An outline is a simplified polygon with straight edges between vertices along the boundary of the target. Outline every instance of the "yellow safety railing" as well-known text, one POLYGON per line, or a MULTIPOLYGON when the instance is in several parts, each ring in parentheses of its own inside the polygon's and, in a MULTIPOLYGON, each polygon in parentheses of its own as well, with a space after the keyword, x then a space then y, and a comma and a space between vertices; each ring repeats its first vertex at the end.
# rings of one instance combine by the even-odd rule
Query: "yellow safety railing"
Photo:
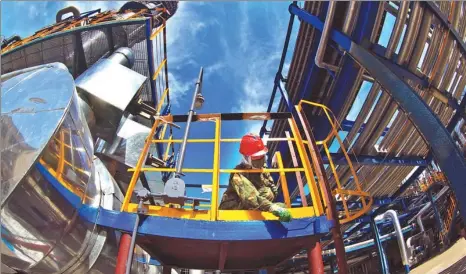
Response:
POLYGON ((447 211, 443 223, 443 229, 439 234, 441 235, 439 235, 444 243, 447 239, 448 233, 451 225, 454 220, 453 218, 456 210, 457 210, 456 205, 456 200, 453 193, 451 192, 448 197, 447 211))
POLYGON ((444 172, 437 171, 433 171, 428 173, 424 180, 420 180, 419 184, 420 186, 421 191, 423 192, 427 191, 432 184, 437 183, 445 183, 448 181, 443 173, 444 172))
MULTIPOLYGON (((306 218, 323 215, 324 207, 312 170, 311 163, 307 155, 304 143, 297 125, 293 119, 287 118, 292 128, 293 138, 269 138, 267 142, 282 141, 290 141, 296 143, 300 161, 304 167, 285 168, 280 153, 275 154, 276 167, 272 168, 240 170, 236 169, 224 169, 220 167, 220 143, 239 143, 241 139, 221 139, 221 114, 200 114, 195 122, 211 121, 215 123, 215 137, 211 139, 188 139, 188 143, 212 143, 214 147, 212 168, 182 168, 181 173, 212 173, 212 189, 210 205, 200 204, 201 208, 208 208, 207 210, 201 209, 197 210, 189 208, 175 208, 170 205, 161 206, 145 205, 149 215, 212 221, 236 221, 259 220, 275 220, 279 218, 268 212, 249 210, 218 210, 220 185, 219 180, 221 173, 259 173, 263 172, 278 173, 281 189, 284 195, 285 204, 289 209, 294 218, 306 218), (311 190, 312 206, 291 208, 291 202, 286 179, 286 173, 296 173, 303 172, 311 190)), ((173 139, 171 134, 168 140, 163 139, 159 139, 147 138, 136 167, 127 171, 134 172, 120 210, 136 213, 138 204, 130 201, 133 196, 134 188, 141 172, 175 172, 175 168, 143 167, 148 152, 151 145, 158 143, 176 144, 183 141, 173 139)), ((149 135, 153 136, 156 128, 173 121, 173 116, 167 115, 158 119, 154 124, 149 135)), ((270 119, 270 113, 256 113, 252 114, 243 114, 243 119, 247 120, 250 117, 257 117, 253 120, 261 120, 270 119)))
MULTIPOLYGON (((297 107, 296 106, 298 112, 302 112, 302 106, 307 105, 321 108, 329 121, 331 127, 331 131, 325 139, 323 140, 316 141, 316 144, 322 146, 328 158, 330 168, 334 177, 336 186, 332 191, 333 195, 338 196, 338 200, 342 200, 344 211, 340 217, 340 223, 347 223, 361 216, 370 210, 373 202, 372 196, 367 192, 363 191, 356 172, 343 142, 338 133, 338 128, 335 117, 331 110, 324 105, 306 100, 301 100, 297 107), (354 185, 354 189, 347 189, 342 185, 329 149, 329 144, 335 139, 336 139, 344 155, 353 177, 354 185), (362 208, 355 210, 350 210, 348 207, 348 198, 355 197, 362 202, 362 208)), ((308 148, 311 149, 308 139, 308 148)), ((322 181, 320 185, 322 185, 322 181)))

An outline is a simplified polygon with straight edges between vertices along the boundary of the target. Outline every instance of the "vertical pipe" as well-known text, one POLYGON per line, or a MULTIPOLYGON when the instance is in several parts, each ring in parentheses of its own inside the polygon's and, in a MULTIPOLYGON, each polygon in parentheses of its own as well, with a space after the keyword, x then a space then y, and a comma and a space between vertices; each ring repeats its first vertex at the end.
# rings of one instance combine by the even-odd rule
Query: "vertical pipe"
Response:
POLYGON ((356 1, 350 1, 348 4, 347 12, 346 16, 342 30, 345 35, 351 36, 352 31, 354 28, 355 22, 354 22, 357 17, 358 7, 359 9, 360 2, 356 1))
POLYGON ((399 42, 406 20, 408 12, 410 2, 408 1, 401 1, 398 15, 396 19, 394 28, 388 43, 387 48, 385 55, 386 58, 391 58, 399 42))
POLYGON ((420 25, 422 10, 420 2, 413 2, 413 8, 410 13, 409 25, 407 29, 406 34, 400 49, 397 61, 398 64, 403 65, 411 54, 416 35, 421 25, 420 25))
MULTIPOLYGON (((132 234, 131 241, 127 258, 126 269, 126 274, 130 274, 131 272, 131 268, 133 259, 135 244, 136 239, 137 235, 137 232, 140 220, 139 211, 136 215, 136 219, 134 225, 132 234)), ((138 210, 142 209, 143 203, 144 202, 143 199, 139 199, 138 210)))
POLYGON ((408 67, 410 71, 415 72, 417 71, 417 66, 422 55, 423 50, 427 40, 427 38, 429 35, 430 27, 432 20, 432 13, 429 9, 425 9, 422 18, 421 24, 421 28, 419 29, 419 33, 415 43, 414 50, 412 54, 411 59, 409 62, 409 66, 408 67))
POLYGON ((316 145, 316 141, 312 133, 311 128, 307 120, 303 114, 300 106, 296 106, 296 111, 302 125, 306 137, 308 141, 308 145, 312 160, 316 167, 316 172, 320 182, 321 182, 321 189, 323 193, 323 198, 326 199, 327 209, 327 218, 335 221, 335 226, 331 230, 336 252, 337 261, 339 273, 348 273, 343 239, 341 235, 340 225, 334 197, 332 194, 328 180, 325 174, 325 170, 322 159, 318 153, 318 149, 316 145))
POLYGON ((326 19, 323 27, 321 39, 320 39, 315 59, 315 63, 318 67, 331 70, 334 71, 338 71, 338 68, 339 67, 324 63, 323 58, 324 58, 325 50, 327 46, 327 42, 330 35, 332 24, 337 2, 335 1, 330 1, 328 8, 326 19))
POLYGON ((370 224, 374 238, 374 240, 379 259, 380 268, 382 274, 386 274, 389 273, 388 263, 387 262, 385 253, 382 244, 377 226, 375 221, 374 218, 371 218, 370 224))
POLYGON ((181 174, 181 171, 184 161, 185 154, 188 136, 189 136, 190 127, 195 106, 196 98, 201 91, 202 87, 203 70, 202 66, 199 75, 197 83, 196 81, 195 93, 194 91, 193 97, 190 108, 188 118, 186 124, 186 128, 180 150, 180 155, 178 163, 176 169, 175 173, 178 178, 181 174))
POLYGON ((155 72, 154 70, 153 45, 152 41, 150 38, 152 29, 151 28, 152 23, 151 22, 151 18, 147 18, 146 21, 146 40, 148 56, 148 63, 150 78, 148 79, 150 83, 151 88, 152 100, 154 102, 154 106, 157 106, 158 101, 158 97, 156 92, 156 88, 154 82, 152 78, 155 72))
POLYGON ((322 251, 321 247, 320 242, 316 242, 313 246, 309 248, 307 252, 308 258, 309 274, 323 274, 324 272, 324 266, 322 256, 322 251))
POLYGON ((124 274, 126 269, 127 257, 129 253, 130 249, 131 237, 129 234, 123 233, 120 239, 118 252, 116 264, 115 274, 124 274))
POLYGON ((391 218, 395 231, 397 238, 398 243, 403 264, 405 268, 406 273, 409 273, 410 269, 409 268, 409 261, 406 249, 406 245, 403 234, 396 211, 389 209, 391 210, 388 210, 383 214, 375 218, 376 221, 380 219, 391 218))

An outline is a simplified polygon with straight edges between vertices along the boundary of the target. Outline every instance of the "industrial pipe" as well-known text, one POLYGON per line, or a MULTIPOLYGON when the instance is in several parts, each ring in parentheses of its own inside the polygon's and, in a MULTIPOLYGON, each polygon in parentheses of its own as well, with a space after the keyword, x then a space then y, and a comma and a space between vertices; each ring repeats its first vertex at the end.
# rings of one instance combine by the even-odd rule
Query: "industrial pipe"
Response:
MULTIPOLYGON (((410 223, 414 221, 414 219, 416 219, 420 217, 430 208, 431 204, 431 202, 428 202, 417 214, 408 221, 408 223, 410 223)), ((433 199, 434 202, 444 195, 447 191, 449 188, 448 186, 444 186, 439 192, 433 199)), ((422 226, 422 219, 420 227, 422 226)), ((418 223, 419 225, 419 220, 418 223)))
POLYGON ((127 259, 128 254, 130 253, 131 237, 129 234, 123 233, 120 238, 118 253, 117 257, 116 264, 115 274, 124 274, 126 269, 127 259))
POLYGON ((339 67, 335 66, 326 63, 325 64, 323 60, 329 36, 331 31, 332 23, 337 2, 335 1, 330 1, 329 4, 327 14, 322 33, 319 43, 315 59, 315 63, 318 67, 331 70, 332 71, 338 71, 339 67))
POLYGON ((18 35, 14 35, 8 38, 3 40, 1 45, 1 49, 5 48, 6 47, 12 43, 14 42, 21 41, 21 37, 18 35))
POLYGON ((390 209, 383 214, 376 217, 375 220, 382 220, 388 217, 392 219, 392 222, 394 226, 400 250, 401 256, 406 273, 409 273, 409 262, 406 249, 403 233, 400 225, 398 217, 396 211, 390 209))
POLYGON ((58 23, 62 21, 62 17, 63 15, 71 12, 72 14, 73 12, 73 17, 77 18, 80 16, 80 12, 77 8, 73 6, 69 6, 69 7, 64 8, 58 11, 56 15, 56 23, 58 23))
POLYGON ((420 2, 413 2, 413 9, 411 10, 409 22, 406 33, 405 37, 401 46, 397 61, 398 64, 403 65, 411 54, 413 48, 414 42, 417 40, 413 38, 415 38, 418 32, 421 25, 420 24, 423 9, 422 8, 420 2))
POLYGON ((395 25, 394 27, 388 43, 385 55, 386 58, 391 58, 397 46, 405 24, 408 12, 410 2, 408 1, 401 1, 399 10, 398 15, 396 18, 395 25))
MULTIPOLYGON (((321 247, 320 242, 317 241, 314 246, 310 248, 307 252, 308 258, 309 274, 323 274, 324 272, 324 267, 322 255, 322 251, 321 247)), ((344 273, 346 272, 341 272, 344 273)))
POLYGON ((356 1, 350 1, 348 4, 347 13, 342 30, 346 35, 351 36, 352 30, 354 29, 355 23, 356 22, 354 22, 357 17, 358 9, 360 5, 360 2, 356 1))
POLYGON ((198 80, 196 83, 195 91, 193 95, 193 97, 186 124, 186 128, 181 146, 179 160, 176 167, 175 175, 178 177, 181 175, 181 170, 183 165, 186 149, 187 141, 189 134, 192 117, 194 113, 194 109, 196 108, 196 102, 199 98, 201 96, 202 88, 203 72, 203 68, 201 67, 199 75, 198 80))
POLYGON ((113 54, 107 58, 112 61, 122 65, 128 68, 132 68, 134 64, 135 60, 135 56, 134 55, 133 50, 127 47, 120 47, 112 53, 113 54))

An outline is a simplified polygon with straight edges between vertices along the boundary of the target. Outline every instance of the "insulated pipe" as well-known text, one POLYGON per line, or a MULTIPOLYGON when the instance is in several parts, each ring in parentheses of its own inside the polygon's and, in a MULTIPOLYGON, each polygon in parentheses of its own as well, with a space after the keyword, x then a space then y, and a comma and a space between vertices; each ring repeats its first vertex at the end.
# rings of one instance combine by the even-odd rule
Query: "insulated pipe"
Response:
POLYGON ((354 22, 357 17, 358 11, 360 4, 360 2, 356 1, 350 1, 348 5, 347 11, 348 11, 346 16, 342 30, 346 35, 351 36, 352 30, 354 29, 355 23, 356 22, 354 22))
MULTIPOLYGON (((345 246, 345 250, 347 250, 347 252, 351 251, 352 249, 356 249, 359 247, 364 247, 365 245, 370 244, 374 242, 374 239, 369 239, 371 240, 368 240, 360 242, 350 245, 345 246)), ((383 241, 388 238, 397 234, 396 233, 395 231, 384 235, 379 235, 381 241, 383 241)), ((322 252, 322 255, 335 255, 335 249, 329 249, 322 252)), ((407 226, 402 228, 403 233, 406 233, 412 226, 413 225, 409 225, 407 226)))
POLYGON ((403 65, 406 61, 410 55, 412 50, 414 41, 420 26, 421 17, 422 13, 422 9, 420 3, 421 2, 413 2, 413 9, 411 10, 409 22, 405 37, 401 46, 397 61, 398 64, 403 65))
POLYGON ((391 218, 394 226, 397 238, 403 263, 404 264, 406 273, 410 272, 409 271, 409 262, 406 249, 405 242, 402 230, 399 221, 397 214, 395 211, 390 209, 383 214, 376 217, 375 220, 382 220, 386 218, 391 218))
POLYGON ((323 58, 324 58, 325 50, 326 49, 328 40, 331 30, 334 14, 337 2, 335 1, 330 1, 328 7, 326 19, 324 24, 320 41, 318 47, 315 59, 315 64, 319 67, 324 69, 328 69, 332 71, 337 71, 340 69, 336 66, 330 65, 331 64, 324 63, 323 58))
POLYGON ((422 53, 426 43, 430 29, 432 18, 432 13, 429 9, 425 9, 422 17, 422 21, 418 36, 416 40, 415 46, 408 66, 409 70, 413 72, 417 72, 417 66, 422 55, 422 53))
POLYGON ((410 2, 408 1, 401 1, 401 2, 398 15, 396 19, 394 28, 389 41, 385 55, 386 58, 391 58, 399 42, 406 20, 408 12, 410 2))
POLYGON ((107 58, 112 61, 122 65, 128 68, 132 68, 134 64, 135 60, 135 56, 134 55, 133 50, 127 47, 120 47, 112 53, 113 54, 107 58))
POLYGON ((62 16, 65 14, 69 13, 73 13, 73 17, 77 18, 80 16, 80 12, 77 8, 73 6, 69 6, 69 7, 64 8, 58 11, 56 15, 56 23, 58 23, 62 21, 62 16))

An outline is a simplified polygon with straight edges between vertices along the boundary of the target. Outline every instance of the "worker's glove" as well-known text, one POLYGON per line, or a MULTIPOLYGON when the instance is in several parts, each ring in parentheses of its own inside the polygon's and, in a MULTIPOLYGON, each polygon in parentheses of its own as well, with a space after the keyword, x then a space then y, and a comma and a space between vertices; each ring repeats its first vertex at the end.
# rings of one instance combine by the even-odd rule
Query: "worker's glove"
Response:
POLYGON ((280 221, 284 222, 288 222, 291 221, 292 218, 291 213, 288 209, 281 207, 275 204, 273 204, 270 209, 272 213, 273 214, 278 217, 280 221))

